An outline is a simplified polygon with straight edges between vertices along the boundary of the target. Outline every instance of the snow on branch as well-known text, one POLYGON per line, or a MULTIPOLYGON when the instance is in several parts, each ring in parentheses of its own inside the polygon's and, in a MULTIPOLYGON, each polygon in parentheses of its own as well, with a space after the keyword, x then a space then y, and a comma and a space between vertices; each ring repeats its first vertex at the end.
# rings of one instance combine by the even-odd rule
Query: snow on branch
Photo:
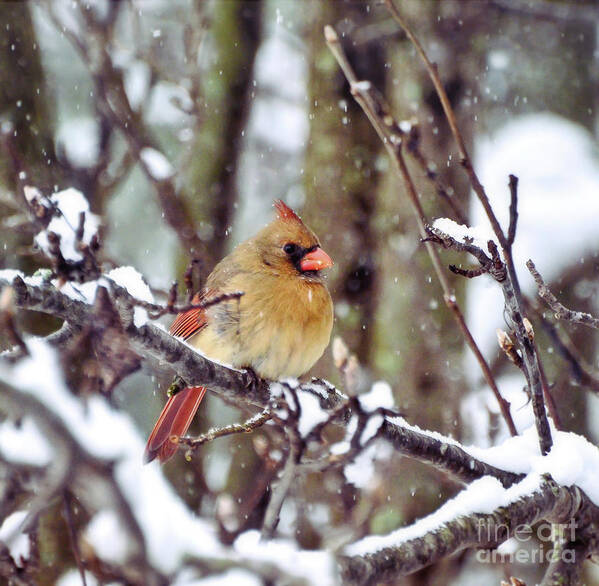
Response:
POLYGON ((506 491, 494 479, 484 478, 471 484, 469 488, 428 517, 405 529, 400 529, 388 536, 380 537, 369 537, 346 548, 346 558, 341 562, 344 584, 373 584, 411 573, 465 548, 480 547, 492 548, 507 540, 514 532, 517 527, 529 526, 543 519, 550 519, 558 523, 568 521, 579 508, 581 498, 579 489, 562 487, 549 478, 528 478, 506 491))

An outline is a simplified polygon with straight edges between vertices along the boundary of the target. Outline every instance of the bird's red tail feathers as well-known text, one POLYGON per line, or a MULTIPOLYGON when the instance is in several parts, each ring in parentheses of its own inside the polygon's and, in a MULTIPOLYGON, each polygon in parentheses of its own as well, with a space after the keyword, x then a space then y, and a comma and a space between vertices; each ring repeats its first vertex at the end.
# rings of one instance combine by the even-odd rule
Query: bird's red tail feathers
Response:
POLYGON ((149 463, 157 457, 162 464, 175 454, 178 448, 176 439, 184 435, 189 427, 206 391, 206 387, 187 387, 169 398, 149 437, 144 454, 144 462, 149 463))

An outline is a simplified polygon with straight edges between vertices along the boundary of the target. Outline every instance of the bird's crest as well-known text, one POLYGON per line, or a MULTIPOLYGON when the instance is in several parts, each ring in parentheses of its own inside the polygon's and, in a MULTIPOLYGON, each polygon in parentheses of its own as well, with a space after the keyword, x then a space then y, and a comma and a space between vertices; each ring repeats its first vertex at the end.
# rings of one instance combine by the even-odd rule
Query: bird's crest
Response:
POLYGON ((280 199, 274 202, 274 206, 277 212, 277 216, 280 220, 285 221, 293 220, 302 223, 300 217, 288 206, 280 199))

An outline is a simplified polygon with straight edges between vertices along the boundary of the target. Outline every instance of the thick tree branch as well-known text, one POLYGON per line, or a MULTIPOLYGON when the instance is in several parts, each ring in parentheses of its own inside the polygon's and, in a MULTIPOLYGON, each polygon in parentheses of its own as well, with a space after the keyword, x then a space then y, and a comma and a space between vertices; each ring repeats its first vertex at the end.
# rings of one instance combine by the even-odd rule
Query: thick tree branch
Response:
MULTIPOLYGON (((407 540, 394 547, 387 547, 376 552, 342 558, 340 562, 344 584, 372 585, 412 573, 445 557, 466 548, 495 547, 513 535, 517 527, 525 526, 529 527, 541 520, 547 520, 553 523, 564 523, 575 517, 588 503, 588 498, 575 487, 566 488, 558 485, 550 478, 545 478, 538 490, 504 507, 499 508, 491 514, 476 513, 456 518, 441 527, 418 538, 407 540)), ((593 506, 595 517, 598 509, 593 506)))
POLYGON ((395 418, 386 418, 380 430, 380 436, 393 445, 396 450, 405 455, 429 464, 442 471, 451 475, 465 484, 484 476, 492 476, 498 479, 504 487, 508 487, 521 480, 523 475, 499 469, 472 456, 461 446, 455 442, 440 440, 427 434, 414 432, 412 428, 399 424, 395 418))

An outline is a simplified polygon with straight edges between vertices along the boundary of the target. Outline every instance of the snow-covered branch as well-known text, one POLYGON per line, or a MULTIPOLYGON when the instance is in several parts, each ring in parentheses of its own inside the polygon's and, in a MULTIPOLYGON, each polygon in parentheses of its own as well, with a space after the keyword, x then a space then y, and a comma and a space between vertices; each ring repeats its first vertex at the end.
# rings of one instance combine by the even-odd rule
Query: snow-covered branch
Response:
POLYGON ((549 519, 553 523, 569 523, 580 509, 582 498, 579 489, 560 486, 550 478, 533 479, 529 477, 508 491, 502 490, 492 478, 484 478, 475 482, 455 499, 447 503, 432 515, 407 528, 401 529, 387 536, 375 536, 366 538, 346 548, 347 557, 342 560, 344 584, 375 584, 414 572, 447 556, 466 548, 494 548, 508 539, 520 527, 531 526, 539 521, 549 519), (483 512, 497 495, 497 503, 491 512, 483 512), (472 512, 463 514, 464 508, 472 512), (477 507, 483 511, 476 512, 477 507))

